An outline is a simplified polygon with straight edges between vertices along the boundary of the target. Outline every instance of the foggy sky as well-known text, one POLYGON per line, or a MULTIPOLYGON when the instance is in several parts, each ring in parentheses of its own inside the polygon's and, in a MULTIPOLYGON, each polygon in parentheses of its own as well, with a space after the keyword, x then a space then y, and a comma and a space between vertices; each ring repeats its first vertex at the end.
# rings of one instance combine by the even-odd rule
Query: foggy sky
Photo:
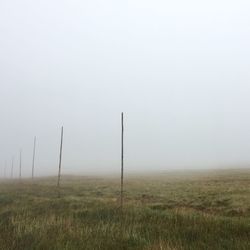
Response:
POLYGON ((65 133, 63 156, 62 173, 118 172, 120 168, 120 112, 125 112, 125 171, 130 171, 241 166, 249 166, 250 161, 250 4, 248 0, 176 1, 152 1, 138 0, 128 1, 106 0, 37 1, 0 0, 0 7, 0 163, 0 176, 6 160, 9 174, 11 156, 15 156, 15 175, 17 175, 19 148, 23 150, 23 175, 30 176, 31 172, 33 137, 37 135, 37 144, 36 175, 57 174, 60 137, 60 127, 64 125, 65 133))

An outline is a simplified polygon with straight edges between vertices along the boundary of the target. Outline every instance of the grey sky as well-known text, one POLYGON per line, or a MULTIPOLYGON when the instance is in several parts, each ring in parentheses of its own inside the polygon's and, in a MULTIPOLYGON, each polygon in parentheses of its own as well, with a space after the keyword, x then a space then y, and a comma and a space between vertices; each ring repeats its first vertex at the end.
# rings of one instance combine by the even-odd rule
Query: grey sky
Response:
POLYGON ((63 173, 82 173, 112 171, 119 172, 120 146, 120 112, 125 111, 125 162, 127 171, 148 169, 199 168, 225 166, 241 166, 250 164, 250 2, 241 0, 229 1, 224 0, 200 1, 147 1, 143 0, 123 1, 111 0, 63 1, 0 0, 0 112, 1 116, 0 135, 0 159, 3 165, 6 159, 9 165, 11 157, 15 154, 17 175, 17 161, 19 148, 23 148, 23 162, 25 175, 31 175, 33 135, 38 137, 36 174, 57 174, 60 126, 65 125, 65 138, 63 162, 63 173))

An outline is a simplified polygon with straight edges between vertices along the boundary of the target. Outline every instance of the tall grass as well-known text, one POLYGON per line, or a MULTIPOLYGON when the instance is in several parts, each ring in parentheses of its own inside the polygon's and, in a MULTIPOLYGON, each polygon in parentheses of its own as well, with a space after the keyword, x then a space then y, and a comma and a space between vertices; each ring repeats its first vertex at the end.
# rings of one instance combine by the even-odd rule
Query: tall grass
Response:
POLYGON ((105 249, 109 250, 128 249, 172 249, 250 249, 250 187, 250 173, 238 174, 233 178, 231 172, 226 172, 219 177, 215 175, 173 176, 133 178, 129 178, 126 183, 125 204, 123 212, 123 220, 121 224, 121 216, 119 208, 119 179, 109 178, 100 179, 88 178, 62 178, 61 198, 57 197, 57 190, 54 186, 54 179, 37 180, 35 185, 28 181, 22 183, 14 182, 0 183, 0 249, 105 249))

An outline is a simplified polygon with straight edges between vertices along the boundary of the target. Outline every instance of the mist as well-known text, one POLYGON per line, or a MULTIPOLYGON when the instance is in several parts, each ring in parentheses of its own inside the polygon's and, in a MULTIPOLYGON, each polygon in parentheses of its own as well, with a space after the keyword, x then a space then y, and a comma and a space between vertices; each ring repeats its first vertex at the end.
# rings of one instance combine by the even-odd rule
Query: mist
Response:
POLYGON ((31 176, 33 137, 37 137, 35 176, 56 175, 58 167, 60 138, 60 128, 64 125, 64 135, 62 170, 62 174, 118 173, 120 169, 120 114, 124 111, 125 135, 125 172, 182 169, 197 169, 229 167, 249 167, 250 161, 250 21, 250 2, 241 0, 237 1, 213 0, 208 2, 194 1, 144 1, 140 0, 128 1, 101 0, 73 1, 33 1, 1 0, 0 5, 0 110, 1 117, 0 130, 0 173, 2 177, 5 161, 7 165, 6 175, 9 175, 12 157, 14 157, 14 176, 18 175, 19 149, 23 151, 23 176, 31 176))

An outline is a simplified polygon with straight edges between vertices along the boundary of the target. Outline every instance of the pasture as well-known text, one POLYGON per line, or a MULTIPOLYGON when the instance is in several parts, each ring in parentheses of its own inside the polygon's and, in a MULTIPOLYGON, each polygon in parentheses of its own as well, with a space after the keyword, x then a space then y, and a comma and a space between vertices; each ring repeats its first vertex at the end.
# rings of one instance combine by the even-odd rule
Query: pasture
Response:
POLYGON ((119 209, 120 181, 119 176, 107 176, 103 177, 87 176, 78 177, 72 176, 62 176, 60 198, 56 186, 56 177, 38 178, 33 183, 30 179, 14 180, 1 180, 0 185, 0 249, 6 250, 53 249, 84 249, 88 250, 103 249, 109 250, 132 249, 154 250, 159 249, 175 250, 230 249, 250 249, 250 170, 211 170, 209 171, 174 172, 151 173, 142 175, 126 175, 124 182, 124 207, 123 212, 119 209))

